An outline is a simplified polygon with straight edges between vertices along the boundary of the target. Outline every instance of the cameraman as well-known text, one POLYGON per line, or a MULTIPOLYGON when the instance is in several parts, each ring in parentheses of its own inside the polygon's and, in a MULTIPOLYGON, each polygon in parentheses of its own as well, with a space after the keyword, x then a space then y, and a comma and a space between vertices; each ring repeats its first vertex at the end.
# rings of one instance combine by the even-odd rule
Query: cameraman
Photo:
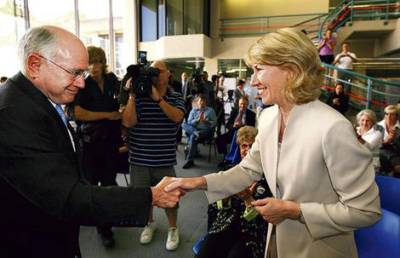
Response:
MULTIPOLYGON (((164 176, 175 176, 174 165, 176 165, 176 134, 185 113, 185 104, 181 94, 173 91, 168 86, 169 72, 166 65, 163 61, 155 61, 151 67, 159 69, 159 75, 157 85, 153 85, 150 96, 136 96, 134 90, 130 92, 128 101, 122 116, 122 122, 125 127, 129 128, 128 136, 129 146, 129 156, 131 183, 134 187, 143 187, 157 184, 164 176)), ((175 250, 179 244, 179 233, 177 227, 177 208, 165 209, 169 224, 168 236, 166 246, 166 250, 175 250)), ((157 225, 153 219, 152 212, 150 212, 149 220, 140 237, 140 244, 147 244, 151 242, 157 225)), ((126 83, 128 84, 136 78, 132 78, 126 83)))

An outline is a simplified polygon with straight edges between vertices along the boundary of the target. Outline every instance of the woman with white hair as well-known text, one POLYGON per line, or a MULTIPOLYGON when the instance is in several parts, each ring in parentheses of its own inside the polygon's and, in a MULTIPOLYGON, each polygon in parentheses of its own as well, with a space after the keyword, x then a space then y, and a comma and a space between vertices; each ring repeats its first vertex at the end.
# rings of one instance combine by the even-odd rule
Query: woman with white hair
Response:
POLYGON ((376 120, 376 115, 374 111, 366 109, 359 112, 356 117, 358 125, 356 129, 359 141, 365 146, 372 152, 378 151, 383 141, 383 135, 381 131, 376 124, 377 118, 376 120))

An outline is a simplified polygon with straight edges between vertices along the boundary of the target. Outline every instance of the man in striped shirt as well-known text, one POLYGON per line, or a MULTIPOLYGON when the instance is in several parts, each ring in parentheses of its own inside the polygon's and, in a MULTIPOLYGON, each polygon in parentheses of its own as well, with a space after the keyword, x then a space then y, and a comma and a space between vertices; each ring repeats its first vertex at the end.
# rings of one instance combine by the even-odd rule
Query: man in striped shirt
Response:
MULTIPOLYGON (((155 61, 151 67, 158 68, 160 72, 158 85, 153 85, 151 96, 136 96, 131 92, 123 116, 122 122, 129 130, 129 157, 131 180, 131 184, 135 187, 144 187, 157 184, 164 176, 175 176, 174 165, 176 165, 176 134, 185 113, 185 104, 181 94, 168 88, 168 84, 169 72, 166 65, 163 61, 155 61)), ((177 228, 177 208, 165 209, 169 224, 168 236, 166 246, 166 250, 175 250, 179 244, 179 232, 177 228)), ((144 229, 140 237, 140 243, 145 244, 151 243, 156 226, 151 211, 148 224, 144 229)))

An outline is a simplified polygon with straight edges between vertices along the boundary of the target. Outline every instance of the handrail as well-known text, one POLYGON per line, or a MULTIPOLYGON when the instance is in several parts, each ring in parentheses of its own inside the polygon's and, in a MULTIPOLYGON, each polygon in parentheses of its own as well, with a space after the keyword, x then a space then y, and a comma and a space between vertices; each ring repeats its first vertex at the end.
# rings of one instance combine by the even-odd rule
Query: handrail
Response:
POLYGON ((360 78, 366 80, 370 80, 380 84, 384 84, 397 87, 400 87, 400 83, 397 83, 386 81, 372 77, 368 76, 355 72, 339 68, 333 65, 322 63, 322 66, 330 69, 339 71, 343 73, 345 73, 355 78, 360 78))
MULTIPOLYGON (((220 19, 221 24, 220 29, 220 37, 222 38, 232 36, 262 35, 264 34, 283 27, 290 27, 301 22, 305 22, 311 19, 307 17, 315 18, 315 16, 319 17, 327 14, 325 13, 308 13, 306 14, 277 15, 271 16, 243 17, 237 18, 226 18, 220 19)), ((318 23, 313 31, 314 32, 318 31, 320 20, 318 20, 318 23)))
POLYGON ((291 27, 297 27, 306 23, 310 22, 314 20, 319 19, 327 15, 325 12, 324 14, 322 14, 320 15, 309 19, 301 22, 297 24, 292 25, 291 27))
POLYGON ((323 15, 327 13, 307 13, 305 14, 296 14, 280 15, 262 16, 243 17, 233 18, 221 18, 220 21, 240 20, 251 19, 260 19, 277 18, 295 17, 309 16, 316 15, 323 15))
POLYGON ((366 108, 374 110, 379 114, 383 113, 383 108, 389 104, 393 104, 397 103, 400 96, 400 83, 392 82, 379 79, 354 72, 338 68, 332 65, 327 64, 323 64, 325 71, 325 84, 320 88, 324 91, 330 91, 334 90, 334 86, 337 82, 341 82, 345 88, 345 92, 350 98, 350 102, 352 106, 358 109, 362 109, 366 108), (339 73, 342 75, 338 78, 332 74, 339 73))
POLYGON ((325 29, 328 28, 334 31, 344 25, 348 21, 352 22, 360 18, 363 20, 367 19, 371 20, 377 18, 383 18, 386 25, 389 18, 396 18, 400 17, 400 11, 399 13, 400 6, 398 2, 394 0, 370 0, 366 1, 360 0, 342 0, 337 7, 332 9, 328 14, 324 21, 321 24, 318 35, 320 40, 322 36, 325 29), (374 10, 374 13, 363 14, 366 12, 369 12, 374 10))

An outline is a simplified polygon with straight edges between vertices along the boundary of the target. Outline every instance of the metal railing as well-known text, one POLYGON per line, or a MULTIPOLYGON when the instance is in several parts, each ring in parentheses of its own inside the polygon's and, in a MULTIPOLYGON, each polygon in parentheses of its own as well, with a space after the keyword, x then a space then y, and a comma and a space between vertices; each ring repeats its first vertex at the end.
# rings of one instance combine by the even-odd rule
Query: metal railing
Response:
POLYGON ((373 110, 378 114, 382 114, 384 107, 390 104, 396 104, 400 99, 400 80, 397 82, 379 79, 371 77, 351 71, 338 68, 332 65, 327 64, 323 64, 325 71, 325 81, 322 88, 323 94, 327 95, 329 91, 333 90, 337 82, 341 82, 345 88, 345 92, 349 95, 350 103, 352 107, 359 110, 367 108, 373 110))
POLYGON ((353 21, 362 20, 375 20, 379 19, 384 21, 384 24, 388 24, 389 19, 395 19, 400 17, 400 3, 395 0, 343 0, 337 7, 332 9, 321 24, 319 32, 319 38, 321 38, 325 30, 328 29, 335 31, 346 24, 348 21, 350 26, 353 21))
POLYGON ((233 37, 256 36, 265 34, 283 27, 291 27, 298 25, 299 28, 308 30, 306 32, 315 32, 319 30, 321 24, 324 20, 326 13, 312 13, 308 14, 285 15, 271 16, 248 17, 236 18, 228 18, 220 19, 220 38, 233 37))

